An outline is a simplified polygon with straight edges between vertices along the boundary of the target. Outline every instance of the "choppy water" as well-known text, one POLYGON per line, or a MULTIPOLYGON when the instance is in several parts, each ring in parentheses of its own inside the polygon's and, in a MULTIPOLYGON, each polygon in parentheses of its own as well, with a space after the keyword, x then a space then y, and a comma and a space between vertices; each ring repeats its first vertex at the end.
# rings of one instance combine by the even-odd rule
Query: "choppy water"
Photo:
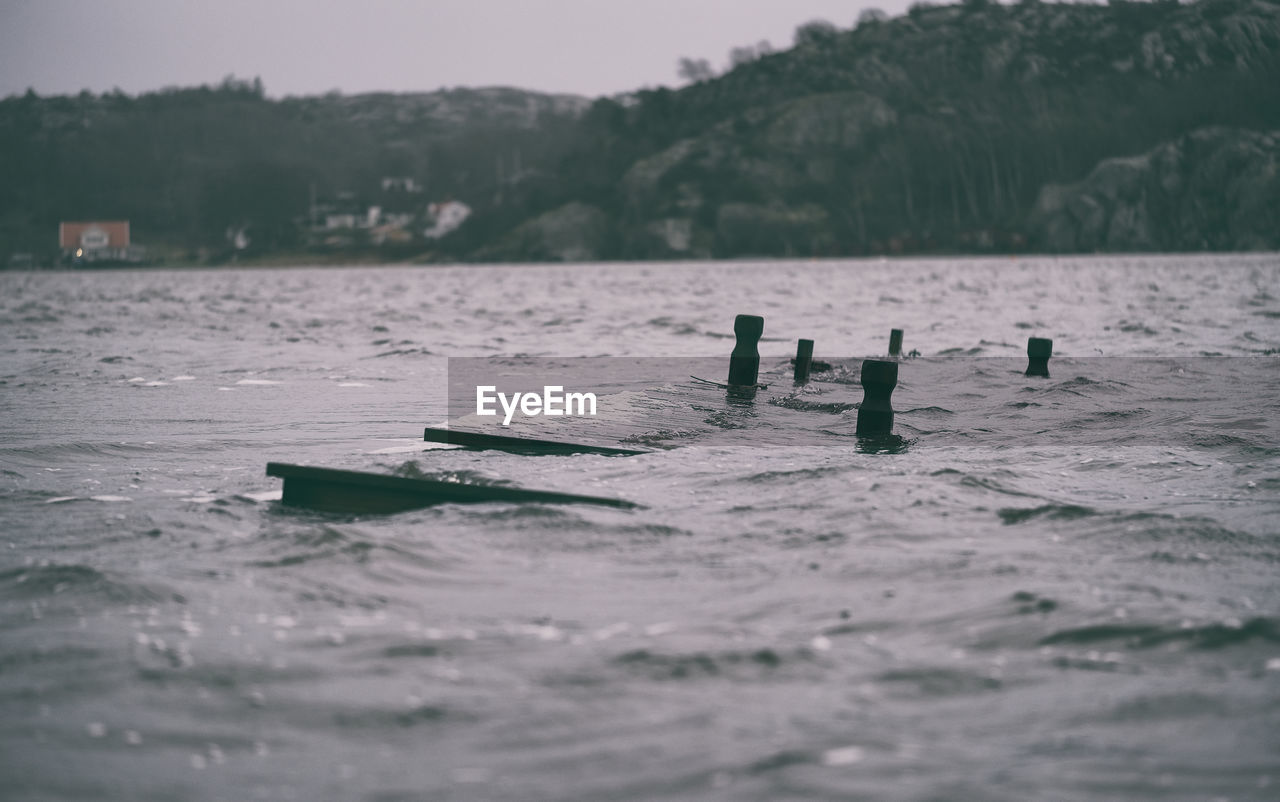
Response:
POLYGON ((0 794, 13 799, 333 799, 337 800, 866 799, 924 800, 1277 799, 1280 782, 1280 255, 1115 259, 129 272, 0 274, 0 794), (781 372, 798 336, 814 338, 818 356, 881 353, 890 326, 923 356, 901 365, 898 429, 911 444, 899 454, 868 454, 838 440, 852 431, 854 387, 828 384, 776 414, 819 415, 834 444, 754 447, 690 438, 688 446, 632 458, 542 457, 422 449, 421 428, 446 418, 446 356, 727 357, 735 313, 765 315, 764 367, 781 372), (281 508, 267 460, 434 475, 629 498, 643 509, 505 505, 449 506, 385 517, 343 518, 281 508), (996 357, 1021 357, 1030 334, 1054 338, 1053 379, 1030 381, 996 357))

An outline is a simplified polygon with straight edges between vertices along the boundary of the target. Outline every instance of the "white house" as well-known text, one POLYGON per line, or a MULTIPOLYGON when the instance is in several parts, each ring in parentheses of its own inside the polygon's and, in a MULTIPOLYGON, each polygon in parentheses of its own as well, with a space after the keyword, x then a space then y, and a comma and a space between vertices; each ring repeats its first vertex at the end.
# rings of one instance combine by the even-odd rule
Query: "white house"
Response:
POLYGON ((440 203, 429 204, 428 213, 434 220, 434 224, 423 232, 425 237, 433 239, 438 239, 458 228, 471 214, 470 207, 459 201, 450 200, 440 203))

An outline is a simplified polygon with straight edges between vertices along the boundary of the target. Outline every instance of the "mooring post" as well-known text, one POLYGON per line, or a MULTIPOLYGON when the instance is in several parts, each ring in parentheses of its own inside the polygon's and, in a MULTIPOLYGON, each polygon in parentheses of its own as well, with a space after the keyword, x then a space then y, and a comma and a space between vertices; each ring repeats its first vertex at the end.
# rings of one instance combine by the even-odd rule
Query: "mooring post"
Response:
POLYGON ((730 365, 727 383, 732 387, 755 387, 757 382, 759 363, 758 342, 763 333, 764 319, 760 316, 740 314, 736 316, 734 326, 736 342, 730 358, 730 365))
POLYGON ((900 356, 902 347, 903 333, 903 329, 891 329, 888 354, 895 357, 900 356))
POLYGON ((894 413, 891 404, 891 396, 897 382, 898 370, 898 363, 893 361, 865 360, 862 364, 860 378, 861 385, 864 389, 864 398, 858 410, 856 434, 860 436, 889 434, 892 430, 894 413))
POLYGON ((812 359, 814 341, 807 339, 799 339, 794 368, 794 384, 804 384, 808 381, 812 359))
POLYGON ((1032 376, 1049 377, 1048 361, 1052 354, 1052 339, 1032 337, 1028 341, 1027 349, 1028 359, 1028 365, 1024 376, 1032 376))

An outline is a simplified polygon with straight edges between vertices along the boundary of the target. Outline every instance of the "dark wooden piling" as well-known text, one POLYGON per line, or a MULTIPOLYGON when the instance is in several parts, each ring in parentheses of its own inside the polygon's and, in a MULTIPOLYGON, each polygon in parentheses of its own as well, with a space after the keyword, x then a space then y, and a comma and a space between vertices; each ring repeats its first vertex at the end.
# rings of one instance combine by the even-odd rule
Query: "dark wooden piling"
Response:
POLYGON ((891 403, 891 396, 897 382, 898 370, 898 363, 893 361, 865 360, 861 365, 860 381, 864 391, 864 398, 858 410, 856 434, 860 436, 871 436, 889 434, 892 430, 894 414, 891 403))
POLYGON ((1052 355, 1053 340, 1046 338, 1031 337, 1028 341, 1027 349, 1028 363, 1025 376, 1049 377, 1048 361, 1052 355))
POLYGON ((807 383, 809 376, 813 353, 814 341, 807 339, 799 339, 794 368, 794 384, 801 385, 807 383))
POLYGON ((284 505, 345 514, 387 514, 447 503, 483 503, 487 502, 565 504, 580 503, 632 508, 637 505, 623 500, 499 486, 476 485, 268 462, 267 475, 284 479, 282 501, 284 505))
POLYGON ((901 355, 903 339, 903 329, 891 329, 888 355, 896 357, 901 355))
POLYGON ((736 316, 734 326, 736 342, 730 358, 730 366, 727 383, 732 387, 746 387, 754 389, 758 379, 759 361, 758 343, 763 333, 764 319, 760 316, 740 314, 736 316))

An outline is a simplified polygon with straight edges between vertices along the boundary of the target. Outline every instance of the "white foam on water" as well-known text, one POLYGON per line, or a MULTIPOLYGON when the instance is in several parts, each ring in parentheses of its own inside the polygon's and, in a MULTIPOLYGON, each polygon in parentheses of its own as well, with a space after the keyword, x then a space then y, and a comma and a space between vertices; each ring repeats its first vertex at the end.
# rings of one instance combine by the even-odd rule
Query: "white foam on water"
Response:
POLYGON ((272 380, 260 379, 243 379, 236 382, 237 385, 243 385, 264 386, 281 384, 281 382, 272 380))
POLYGON ((178 382, 195 381, 197 377, 189 375, 183 375, 179 376, 171 377, 171 381, 178 382))
POLYGON ((416 443, 412 445, 396 446, 373 450, 367 453, 374 454, 393 454, 414 453, 431 450, 435 450, 442 447, 451 450, 457 447, 450 445, 427 443, 423 443, 416 443))
POLYGON ((364 383, 358 382, 342 382, 337 385, 344 388, 351 387, 368 387, 369 385, 364 383))
POLYGON ((825 751, 821 757, 821 765, 832 767, 845 766, 860 762, 864 756, 863 750, 856 746, 846 746, 825 751))
POLYGON ((90 497, 90 500, 102 502, 132 502, 131 498, 126 496, 110 495, 96 495, 90 497))
POLYGON ((252 493, 244 493, 239 495, 245 498, 260 502, 277 501, 282 499, 283 493, 282 489, 252 493))
POLYGON ((632 627, 629 622, 618 622, 598 629, 593 633, 593 637, 597 640, 607 640, 613 637, 630 631, 632 627))
POLYGON ((51 504, 60 503, 77 500, 80 498, 76 496, 65 496, 61 497, 57 497, 49 499, 44 502, 46 504, 51 504))

